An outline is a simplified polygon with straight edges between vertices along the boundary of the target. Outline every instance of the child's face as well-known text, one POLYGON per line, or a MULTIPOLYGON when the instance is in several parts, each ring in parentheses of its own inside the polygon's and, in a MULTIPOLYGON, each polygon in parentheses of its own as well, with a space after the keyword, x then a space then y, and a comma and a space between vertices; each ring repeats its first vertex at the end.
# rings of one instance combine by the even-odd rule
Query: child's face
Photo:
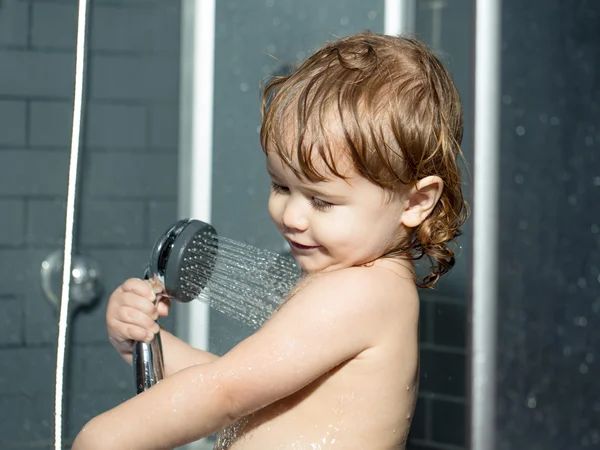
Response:
POLYGON ((268 206, 270 216, 290 245, 294 257, 306 272, 332 270, 364 264, 373 261, 386 253, 398 238, 405 201, 399 196, 395 196, 391 201, 383 189, 357 174, 348 166, 344 174, 348 179, 335 178, 331 181, 313 182, 298 178, 275 152, 267 152, 267 168, 272 180, 272 188, 268 206))

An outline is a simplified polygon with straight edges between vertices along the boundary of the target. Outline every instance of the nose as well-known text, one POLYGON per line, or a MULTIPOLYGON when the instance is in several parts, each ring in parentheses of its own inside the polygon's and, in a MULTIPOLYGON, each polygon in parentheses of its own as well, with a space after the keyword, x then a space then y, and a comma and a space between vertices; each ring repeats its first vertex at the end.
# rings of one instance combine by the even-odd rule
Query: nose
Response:
POLYGON ((308 219, 305 208, 303 207, 301 198, 290 196, 285 206, 282 217, 283 224, 286 229, 294 231, 306 231, 308 227, 308 219))

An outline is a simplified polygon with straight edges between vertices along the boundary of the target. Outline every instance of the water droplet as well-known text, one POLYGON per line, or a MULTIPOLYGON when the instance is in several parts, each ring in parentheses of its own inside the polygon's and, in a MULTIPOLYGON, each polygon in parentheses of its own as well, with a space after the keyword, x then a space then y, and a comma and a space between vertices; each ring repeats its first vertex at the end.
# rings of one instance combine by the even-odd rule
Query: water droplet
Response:
POLYGON ((340 24, 344 26, 349 24, 350 21, 348 17, 347 16, 343 16, 340 20, 340 24))
POLYGON ((525 127, 521 126, 517 126, 516 129, 516 134, 519 136, 523 136, 525 133, 526 132, 525 127))
POLYGON ((535 397, 529 397, 527 400, 527 407, 531 409, 532 409, 536 408, 537 404, 537 401, 535 397))
POLYGON ((367 16, 369 20, 373 20, 377 18, 377 12, 373 10, 368 12, 367 16))
POLYGON ((585 374, 589 373, 588 372, 588 368, 587 364, 581 364, 579 368, 580 373, 585 374))
POLYGON ((247 92, 249 90, 249 86, 248 83, 244 82, 243 81, 240 85, 240 90, 243 92, 247 92))

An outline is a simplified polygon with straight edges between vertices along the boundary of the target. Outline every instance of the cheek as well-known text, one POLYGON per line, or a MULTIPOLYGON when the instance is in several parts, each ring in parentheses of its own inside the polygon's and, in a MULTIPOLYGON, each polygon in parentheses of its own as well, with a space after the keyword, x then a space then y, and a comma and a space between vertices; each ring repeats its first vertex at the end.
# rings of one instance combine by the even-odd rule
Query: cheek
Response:
POLYGON ((268 211, 271 218, 273 222, 278 223, 281 215, 281 202, 275 194, 271 193, 268 202, 268 211))

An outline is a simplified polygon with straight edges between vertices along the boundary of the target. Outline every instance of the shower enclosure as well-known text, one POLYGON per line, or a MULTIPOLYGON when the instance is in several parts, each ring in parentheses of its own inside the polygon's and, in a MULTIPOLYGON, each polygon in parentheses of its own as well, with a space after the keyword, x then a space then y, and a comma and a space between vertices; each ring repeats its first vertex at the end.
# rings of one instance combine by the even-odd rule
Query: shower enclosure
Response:
MULTIPOLYGON (((333 35, 341 35, 367 28, 382 32, 385 25, 385 2, 243 2, 217 2, 214 14, 214 110, 204 106, 210 102, 210 75, 197 68, 210 64, 210 25, 194 23, 193 7, 201 7, 193 2, 113 1, 95 0, 88 5, 88 51, 78 192, 75 216, 74 255, 84 256, 98 266, 103 292, 93 305, 79 308, 74 304, 70 314, 64 394, 64 441, 67 446, 86 420, 128 398, 134 392, 131 369, 121 361, 106 339, 104 312, 108 295, 125 277, 141 276, 154 238, 187 210, 211 220, 222 234, 276 251, 285 251, 284 243, 269 222, 264 205, 268 192, 258 139, 258 81, 307 56, 310 51, 333 35), (195 157, 186 149, 208 146, 214 130, 212 160, 206 148, 195 157), (192 174, 178 170, 191 165, 197 168, 192 174), (199 51, 195 69, 190 54, 199 51), (191 131, 191 119, 201 130, 191 131), (189 95, 193 81, 197 91, 189 95)), ((0 282, 0 297, 2 307, 0 389, 0 448, 49 448, 52 442, 55 365, 58 309, 45 296, 40 283, 41 264, 49 255, 63 248, 73 92, 77 15, 77 2, 8 0, 0 3, 0 154, 0 206, 3 212, 0 264, 5 275, 0 282)), ((439 441, 459 446, 464 443, 464 433, 432 434, 430 422, 434 414, 464 416, 464 307, 466 295, 466 273, 463 267, 448 285, 445 297, 426 299, 424 308, 422 397, 413 432, 415 442, 439 441), (443 349, 439 343, 450 330, 433 325, 436 317, 456 321, 459 332, 443 349), (432 369, 438 358, 449 368, 447 377, 432 369)), ((440 35, 446 14, 432 2, 421 2, 411 21, 442 52, 440 35)), ((211 312, 209 334, 213 351, 222 352, 248 333, 227 318, 211 312)), ((202 345, 207 336, 200 328, 171 318, 164 324, 202 345)), ((202 305, 196 305, 195 322, 207 320, 202 305)), ((466 53, 456 52, 452 65, 462 67, 466 53)), ((459 84, 467 91, 467 70, 459 84)), ((397 26, 411 26, 407 15, 397 26)), ((460 39, 469 40, 468 30, 460 39)))
MULTIPOLYGON (((92 417, 132 396, 134 392, 132 372, 107 342, 104 315, 108 295, 123 279, 142 275, 154 239, 177 218, 190 215, 212 222, 222 235, 279 252, 286 252, 285 244, 270 223, 265 206, 269 189, 258 139, 260 79, 287 69, 328 39, 368 28, 377 32, 411 30, 435 48, 453 71, 465 99, 469 99, 469 53, 464 50, 471 40, 471 7, 468 1, 375 2, 349 1, 234 1, 213 3, 188 1, 95 0, 89 1, 87 57, 79 178, 75 213, 74 254, 96 266, 102 291, 93 304, 81 306, 74 302, 69 315, 64 394, 63 442, 67 447, 83 424, 92 417), (461 24, 462 33, 450 33, 448 23, 461 24)), ((0 304, 3 308, 0 331, 0 448, 52 448, 58 308, 46 296, 40 280, 41 263, 64 247, 66 192, 71 137, 78 2, 57 0, 7 0, 0 4, 0 207, 2 211, 0 250, 0 304)), ((465 258, 438 292, 423 296, 421 396, 411 438, 414 448, 461 448, 464 444, 465 310, 468 277, 465 258)), ((199 305, 179 305, 193 320, 179 320, 176 310, 164 324, 195 343, 222 353, 251 331, 232 321, 199 305)))
MULTIPOLYGON (((304 0, 233 0, 216 2, 187 0, 90 0, 88 16, 88 51, 78 192, 75 213, 74 255, 96 268, 102 292, 91 306, 74 304, 70 312, 64 399, 63 443, 67 447, 86 420, 134 395, 133 374, 107 342, 104 315, 109 293, 127 277, 141 276, 155 238, 176 219, 191 215, 210 222, 224 236, 282 253, 287 251, 265 211, 268 187, 259 141, 259 81, 267 76, 283 72, 328 39, 365 29, 381 32, 412 31, 438 53, 456 80, 465 108, 465 139, 463 148, 468 164, 473 166, 473 91, 474 0, 304 0)), ((498 315, 498 392, 488 392, 498 405, 498 448, 576 449, 597 446, 600 441, 597 365, 598 323, 600 319, 598 240, 600 219, 594 211, 600 179, 597 155, 600 143, 598 128, 600 37, 595 21, 600 14, 595 2, 503 0, 502 11, 503 42, 500 179, 502 183, 499 254, 502 307, 498 315)), ((3 0, 0 4, 0 274, 0 449, 52 449, 54 390, 58 312, 39 280, 43 262, 63 249, 74 84, 77 2, 73 0, 3 0)), ((420 395, 408 445, 411 450, 458 450, 467 448, 467 305, 471 292, 472 220, 461 237, 462 253, 452 274, 435 290, 422 293, 420 395)), ((178 306, 164 325, 194 343, 222 354, 251 331, 198 303, 178 306)), ((471 176, 465 175, 467 201, 472 201, 471 176)))

